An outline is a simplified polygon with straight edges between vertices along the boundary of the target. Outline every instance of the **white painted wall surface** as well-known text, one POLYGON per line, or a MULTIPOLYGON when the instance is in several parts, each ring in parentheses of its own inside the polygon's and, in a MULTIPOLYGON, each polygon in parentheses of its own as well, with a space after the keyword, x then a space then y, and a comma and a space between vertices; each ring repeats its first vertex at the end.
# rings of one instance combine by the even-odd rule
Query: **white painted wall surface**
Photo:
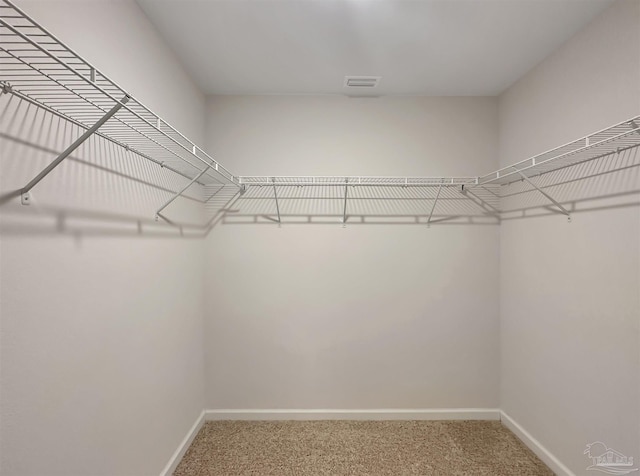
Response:
MULTIPOLYGON (((504 221, 501 228, 501 408, 576 474, 587 474, 586 467, 591 463, 583 453, 586 443, 601 441, 638 461, 640 457, 640 221, 640 185, 640 152, 636 151, 589 164, 582 172, 600 173, 611 170, 617 164, 637 165, 617 173, 607 173, 588 180, 569 182, 577 177, 571 170, 558 173, 556 179, 567 183, 547 190, 576 211, 570 225, 560 214, 504 221)), ((550 57, 546 59, 500 97, 500 160, 504 166, 640 113, 640 2, 623 0, 616 3, 550 57)), ((521 207, 544 203, 534 193, 522 198, 521 207)))
MULTIPOLYGON (((130 476, 159 475, 204 407, 202 338, 203 292, 202 242, 153 221, 154 210, 187 181, 94 139, 57 168, 33 190, 34 204, 23 208, 14 199, 0 208, 1 229, 0 260, 0 367, 2 382, 0 393, 0 473, 7 476, 78 475, 130 476)), ((133 1, 51 2, 18 1, 18 5, 170 122, 197 141, 202 140, 204 100, 133 1)), ((2 118, 0 145, 1 191, 3 195, 21 187, 55 156, 15 141, 16 137, 59 152, 79 133, 18 103, 4 95, 0 99, 2 118)), ((202 222, 202 204, 183 199, 166 214, 181 222, 202 222)), ((196 190, 190 194, 196 198, 203 193, 196 190)))
MULTIPOLYGON (((488 225, 351 225, 343 229, 335 217, 330 225, 217 225, 206 242, 206 404, 208 409, 345 409, 498 407, 498 228, 488 225)), ((344 97, 209 97, 207 138, 209 149, 239 174, 348 174, 429 176, 462 174, 496 167, 497 115, 495 98, 402 98, 352 99, 344 97)), ((276 213, 271 194, 254 207, 276 213)))

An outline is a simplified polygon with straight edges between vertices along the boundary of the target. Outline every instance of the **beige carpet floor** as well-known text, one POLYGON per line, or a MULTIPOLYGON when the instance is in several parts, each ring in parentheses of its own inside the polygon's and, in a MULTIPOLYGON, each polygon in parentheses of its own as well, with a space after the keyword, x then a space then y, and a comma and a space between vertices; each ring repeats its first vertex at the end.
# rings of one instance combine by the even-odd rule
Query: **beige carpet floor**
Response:
POLYGON ((513 476, 554 475, 551 471, 506 428, 496 421, 277 421, 270 422, 223 421, 204 424, 173 476, 261 475, 394 475, 506 475, 513 476))

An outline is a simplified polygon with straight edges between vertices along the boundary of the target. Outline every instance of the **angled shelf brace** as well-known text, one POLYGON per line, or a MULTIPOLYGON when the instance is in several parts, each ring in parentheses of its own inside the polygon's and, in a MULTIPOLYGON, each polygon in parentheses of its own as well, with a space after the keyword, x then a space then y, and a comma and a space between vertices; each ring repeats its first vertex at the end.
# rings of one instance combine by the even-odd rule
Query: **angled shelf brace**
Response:
POLYGON ((103 116, 91 127, 87 130, 75 141, 66 149, 50 164, 35 177, 21 190, 22 204, 25 205, 30 205, 30 190, 43 179, 66 158, 92 135, 108 120, 122 108, 129 100, 131 96, 125 95, 117 104, 103 116))
POLYGON ((155 216, 155 220, 158 221, 162 211, 176 199, 179 197, 189 188, 203 176, 213 165, 207 165, 204 169, 177 193, 159 208, 156 212, 155 216))
POLYGON ((429 227, 431 222, 434 211, 438 200, 442 189, 442 185, 440 185, 437 190, 437 193, 432 206, 430 212, 427 222, 427 226, 429 227))
MULTIPOLYGON (((106 135, 99 130, 93 133, 94 134, 132 153, 152 162, 157 165, 185 178, 190 180, 192 178, 183 172, 176 169, 167 164, 166 162, 160 161, 133 148, 106 135)), ((90 127, 76 120, 70 118, 53 109, 35 101, 16 90, 9 91, 16 97, 23 101, 27 102, 74 125, 86 130, 90 128, 90 127)), ((10 92, 8 91, 3 91, 4 87, 9 90, 11 85, 5 84, 3 89, 0 89, 0 95, 4 92, 10 92)), ((198 181, 199 185, 204 185, 204 182, 198 181)))
MULTIPOLYGON (((485 211, 485 213, 492 215, 499 216, 501 212, 474 193, 469 190, 469 187, 466 187, 463 185, 460 190, 460 192, 485 211)), ((484 187, 481 187, 496 196, 497 195, 484 187)))
POLYGON ((513 167, 522 178, 526 182, 533 187, 550 201, 560 210, 560 212, 568 217, 568 221, 571 221, 571 217, 570 212, 563 207, 563 206, 547 193, 540 188, 534 183, 521 171, 514 166, 513 167))
POLYGON ((345 178, 345 184, 344 203, 343 214, 343 218, 342 222, 344 227, 346 226, 347 216, 347 210, 348 190, 348 178, 345 178))
POLYGON ((273 179, 273 188, 275 201, 278 221, 279 226, 281 223, 281 218, 279 204, 277 192, 276 188, 275 177, 273 179))

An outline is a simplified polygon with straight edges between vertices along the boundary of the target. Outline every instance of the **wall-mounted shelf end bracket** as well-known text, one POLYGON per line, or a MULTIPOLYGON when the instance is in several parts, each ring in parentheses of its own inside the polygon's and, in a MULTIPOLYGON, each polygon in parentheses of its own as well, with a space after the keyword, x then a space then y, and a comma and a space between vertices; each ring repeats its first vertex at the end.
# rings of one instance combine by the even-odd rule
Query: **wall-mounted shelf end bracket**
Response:
POLYGON ((515 166, 511 167, 522 177, 522 179, 526 182, 533 187, 550 201, 557 207, 559 211, 567 217, 568 222, 572 221, 570 212, 551 196, 540 188, 534 183, 520 170, 515 166))
MULTIPOLYGON (((126 95, 118 102, 96 122, 93 126, 88 129, 66 149, 52 162, 27 184, 21 191, 21 203, 24 205, 29 205, 31 200, 30 194, 30 190, 49 174, 55 168, 74 151, 98 130, 101 126, 121 109, 130 99, 130 95, 126 95)), ((3 86, 3 93, 4 91, 5 86, 3 86)))

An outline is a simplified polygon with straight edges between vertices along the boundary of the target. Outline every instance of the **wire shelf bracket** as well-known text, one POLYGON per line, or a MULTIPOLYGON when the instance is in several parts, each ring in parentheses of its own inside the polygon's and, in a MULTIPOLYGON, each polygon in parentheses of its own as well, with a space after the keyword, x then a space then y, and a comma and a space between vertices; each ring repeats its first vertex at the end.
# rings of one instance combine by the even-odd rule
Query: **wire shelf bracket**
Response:
POLYGON ((437 190, 437 193, 432 206, 430 212, 427 222, 427 227, 430 227, 431 222, 436 205, 440 195, 442 189, 442 185, 440 185, 437 190))
POLYGON ((155 220, 158 221, 162 211, 176 199, 181 196, 184 192, 200 179, 212 166, 208 165, 184 187, 171 198, 160 207, 156 212, 155 216, 155 220))
POLYGON ((21 191, 21 200, 23 205, 30 205, 30 190, 42 180, 74 151, 88 139, 104 124, 114 115, 130 100, 130 96, 126 95, 91 127, 87 130, 52 162, 27 184, 21 191))
POLYGON ((343 227, 346 227, 347 217, 347 211, 348 191, 348 178, 345 178, 345 188, 344 201, 343 216, 342 223, 343 227))
POLYGON ((281 218, 279 204, 276 186, 275 179, 274 177, 273 180, 273 189, 276 207, 278 222, 279 226, 281 226, 281 218))
MULTIPOLYGON (((462 185, 460 189, 460 192, 485 211, 488 215, 493 215, 499 218, 501 213, 501 211, 491 205, 484 200, 480 197, 469 190, 469 188, 462 185)), ((496 195, 488 189, 481 187, 494 195, 496 195)))
POLYGON ((568 221, 571 222, 571 216, 570 212, 557 201, 550 195, 540 188, 534 183, 520 170, 514 166, 513 167, 516 171, 522 178, 525 181, 539 192, 555 205, 561 213, 567 216, 568 221))

